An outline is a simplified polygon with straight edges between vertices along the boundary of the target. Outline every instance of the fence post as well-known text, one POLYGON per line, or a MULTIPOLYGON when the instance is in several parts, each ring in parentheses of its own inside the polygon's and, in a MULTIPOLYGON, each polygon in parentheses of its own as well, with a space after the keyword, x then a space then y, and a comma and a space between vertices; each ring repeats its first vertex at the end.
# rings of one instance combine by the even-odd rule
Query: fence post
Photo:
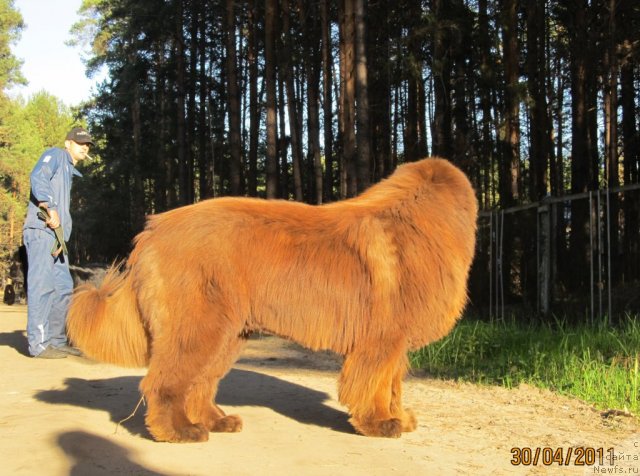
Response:
POLYGON ((537 266, 538 270, 538 305, 539 311, 544 315, 548 314, 550 307, 551 257, 551 243, 550 208, 549 204, 543 202, 537 207, 538 215, 538 240, 538 262, 537 266))

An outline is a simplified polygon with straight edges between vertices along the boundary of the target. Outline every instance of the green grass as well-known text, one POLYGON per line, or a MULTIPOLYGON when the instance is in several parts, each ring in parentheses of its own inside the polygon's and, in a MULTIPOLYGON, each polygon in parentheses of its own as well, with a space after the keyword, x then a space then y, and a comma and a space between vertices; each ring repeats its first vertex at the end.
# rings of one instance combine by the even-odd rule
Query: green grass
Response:
POLYGON ((622 324, 614 327, 603 324, 599 326, 571 326, 559 321, 552 324, 524 325, 513 320, 487 322, 463 319, 447 337, 410 355, 412 367, 424 369, 433 376, 512 388, 524 383, 577 397, 602 409, 626 410, 640 416, 640 317, 626 317, 622 324))

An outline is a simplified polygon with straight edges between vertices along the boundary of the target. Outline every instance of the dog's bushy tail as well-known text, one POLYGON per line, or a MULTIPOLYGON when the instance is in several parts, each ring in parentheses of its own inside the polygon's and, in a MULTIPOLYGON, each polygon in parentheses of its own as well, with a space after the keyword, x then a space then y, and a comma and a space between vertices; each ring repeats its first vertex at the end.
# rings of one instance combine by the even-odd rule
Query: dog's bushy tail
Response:
POLYGON ((113 266, 107 273, 101 286, 97 288, 89 284, 82 285, 74 291, 67 319, 67 331, 71 341, 88 357, 99 361, 127 367, 142 367, 148 365, 149 349, 148 334, 142 322, 138 309, 129 271, 120 272, 119 266, 113 266))

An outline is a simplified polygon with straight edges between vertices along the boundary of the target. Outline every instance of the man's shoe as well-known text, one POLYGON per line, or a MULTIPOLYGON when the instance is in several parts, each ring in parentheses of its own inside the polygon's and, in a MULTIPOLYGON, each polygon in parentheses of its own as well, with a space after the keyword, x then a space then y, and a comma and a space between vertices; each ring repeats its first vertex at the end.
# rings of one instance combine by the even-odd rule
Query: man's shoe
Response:
POLYGON ((39 354, 33 357, 36 357, 34 358, 49 359, 57 359, 66 358, 68 354, 52 347, 47 347, 46 349, 39 354))
POLYGON ((64 345, 59 347, 55 347, 55 351, 59 351, 69 355, 76 356, 82 356, 82 352, 78 349, 74 347, 72 347, 68 345, 64 345))

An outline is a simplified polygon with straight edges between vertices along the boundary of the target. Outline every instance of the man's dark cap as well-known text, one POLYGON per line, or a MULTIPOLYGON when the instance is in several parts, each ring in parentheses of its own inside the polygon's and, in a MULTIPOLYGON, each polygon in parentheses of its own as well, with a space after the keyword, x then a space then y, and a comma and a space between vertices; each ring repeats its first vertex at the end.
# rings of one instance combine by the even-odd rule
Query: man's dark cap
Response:
POLYGON ((72 140, 79 144, 87 144, 94 145, 94 143, 91 136, 84 128, 80 127, 75 127, 66 135, 66 140, 72 140))

